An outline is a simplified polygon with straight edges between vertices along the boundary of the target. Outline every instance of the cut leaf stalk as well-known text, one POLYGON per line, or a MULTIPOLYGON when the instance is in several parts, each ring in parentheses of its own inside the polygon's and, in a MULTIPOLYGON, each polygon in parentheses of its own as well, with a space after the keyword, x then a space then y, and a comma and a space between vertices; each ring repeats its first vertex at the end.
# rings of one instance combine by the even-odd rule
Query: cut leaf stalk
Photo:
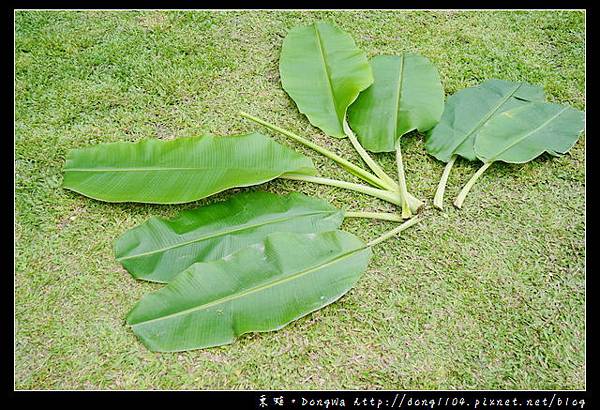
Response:
POLYGON ((457 157, 457 155, 453 155, 448 162, 445 167, 441 178, 436 191, 433 203, 435 207, 441 210, 443 209, 443 199, 447 182, 450 172, 457 157))
POLYGON ((381 199, 395 205, 401 205, 398 195, 396 193, 367 186, 334 179, 296 174, 292 173, 288 173, 281 176, 280 178, 285 179, 309 182, 341 188, 350 190, 361 193, 381 199))
POLYGON ((407 201, 411 211, 416 213, 424 204, 422 201, 416 198, 411 194, 408 191, 407 194, 406 199, 407 201))
POLYGON ((399 188, 400 198, 402 205, 402 217, 406 219, 411 217, 412 215, 407 199, 408 195, 406 184, 404 169, 402 158, 400 143, 400 138, 396 142, 396 160, 398 172, 399 180, 399 188))
POLYGON ((382 168, 372 159, 368 153, 362 146, 353 132, 345 119, 343 123, 343 128, 346 135, 349 139, 355 149, 360 156, 363 160, 375 174, 389 186, 397 186, 397 184, 392 178, 388 176, 382 168))
POLYGON ((406 229, 414 225, 422 220, 422 217, 416 216, 403 223, 397 227, 385 233, 379 237, 371 241, 367 245, 367 247, 371 247, 380 243, 400 233, 406 229))
MULTIPOLYGON (((373 186, 379 188, 395 193, 399 196, 399 187, 397 183, 391 179, 387 182, 383 180, 362 168, 348 161, 336 154, 290 131, 268 122, 243 111, 238 112, 243 117, 266 127, 272 130, 288 137, 312 149, 337 163, 351 174, 356 176, 373 186)), ((406 200, 412 212, 416 212, 419 208, 423 206, 423 202, 408 193, 406 200)), ((363 149, 366 155, 369 155, 363 149)))
POLYGON ((466 197, 472 187, 479 178, 492 163, 493 162, 488 162, 483 164, 471 178, 463 188, 460 192, 455 201, 454 206, 460 209, 461 208, 466 197))
POLYGON ((401 222, 403 221, 402 217, 394 213, 365 212, 356 212, 346 211, 344 215, 345 218, 364 218, 384 220, 388 221, 397 222, 401 222))
POLYGON ((416 212, 424 203, 407 192, 406 192, 402 198, 401 186, 385 173, 381 167, 372 159, 368 153, 362 146, 345 120, 344 122, 344 131, 355 149, 372 171, 380 178, 385 181, 386 184, 394 186, 394 190, 397 194, 401 205, 403 204, 403 197, 406 205, 403 205, 403 217, 407 218, 413 215, 411 211, 416 212))
POLYGON ((288 137, 299 143, 303 144, 337 163, 352 174, 362 179, 370 184, 379 188, 395 191, 396 187, 395 181, 391 185, 381 179, 360 167, 348 161, 336 154, 298 135, 243 111, 238 112, 243 117, 266 127, 272 130, 288 137))

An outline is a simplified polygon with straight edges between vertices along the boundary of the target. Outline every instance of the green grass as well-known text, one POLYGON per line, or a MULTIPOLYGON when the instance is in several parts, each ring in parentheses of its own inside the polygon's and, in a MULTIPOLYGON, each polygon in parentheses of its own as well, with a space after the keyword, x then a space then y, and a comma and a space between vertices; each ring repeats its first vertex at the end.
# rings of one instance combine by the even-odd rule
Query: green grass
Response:
MULTIPOLYGON (((348 32, 369 55, 413 51, 428 57, 438 66, 447 95, 492 77, 541 84, 551 101, 584 109, 585 16, 583 12, 271 11, 199 12, 64 12, 20 11, 16 13, 15 69, 16 239, 15 303, 16 325, 15 385, 19 389, 488 389, 581 389, 585 387, 585 242, 585 145, 583 136, 569 154, 556 160, 545 157, 524 165, 494 164, 477 183, 459 212, 450 203, 479 164, 458 160, 449 180, 444 213, 432 209, 431 201, 444 165, 426 154, 420 135, 402 140, 409 191, 427 202, 426 221, 376 248, 369 268, 355 288, 337 302, 276 332, 246 335, 230 346, 172 354, 157 354, 145 349, 123 322, 128 311, 139 298, 159 286, 133 280, 114 259, 112 244, 119 235, 153 215, 172 216, 182 209, 229 198, 236 189, 184 207, 101 203, 61 188, 63 161, 69 149, 105 142, 256 131, 270 132, 238 117, 237 110, 245 110, 308 137, 355 162, 359 161, 348 141, 330 139, 311 126, 280 87, 277 61, 283 37, 291 27, 318 19, 330 20, 348 32)), ((283 180, 252 188, 281 192, 300 191, 326 199, 345 209, 393 211, 379 200, 339 189, 283 180)), ((367 241, 396 226, 392 223, 348 219, 343 227, 367 241)), ((277 140, 313 157, 322 175, 359 182, 325 159, 275 134, 277 140)), ((392 176, 395 169, 393 153, 375 156, 392 176)))

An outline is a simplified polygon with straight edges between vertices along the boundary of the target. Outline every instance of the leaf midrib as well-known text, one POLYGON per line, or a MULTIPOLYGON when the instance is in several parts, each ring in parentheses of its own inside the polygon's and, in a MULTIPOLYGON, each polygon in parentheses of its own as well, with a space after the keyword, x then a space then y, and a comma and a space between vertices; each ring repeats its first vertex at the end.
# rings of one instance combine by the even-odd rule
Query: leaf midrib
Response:
POLYGON ((398 120, 400 108, 402 91, 403 80, 404 66, 405 60, 404 62, 405 54, 401 53, 400 66, 397 91, 396 96, 396 109, 394 115, 394 126, 395 124, 394 133, 394 139, 399 138, 398 131, 398 120))
POLYGON ((207 235, 185 242, 147 252, 141 253, 120 258, 117 258, 117 261, 121 261, 161 253, 173 249, 193 244, 194 243, 213 238, 241 231, 246 229, 250 229, 270 224, 294 219, 298 217, 310 216, 328 213, 333 214, 338 211, 318 211, 320 212, 315 212, 298 215, 291 217, 284 217, 270 220, 262 223, 258 223, 251 225, 244 225, 239 228, 221 231, 207 235))
POLYGON ((492 162, 496 161, 498 157, 513 147, 526 139, 533 134, 545 127, 559 116, 569 108, 564 106, 564 108, 540 125, 533 130, 524 134, 524 135, 518 138, 513 142, 507 146, 488 160, 487 162, 492 162))
POLYGON ((227 166, 222 168, 216 167, 162 167, 130 168, 65 168, 65 172, 137 172, 160 171, 183 171, 210 170, 217 169, 240 170, 246 171, 250 168, 254 170, 267 171, 273 171, 271 168, 237 167, 231 167, 227 166))
POLYGON ((289 276, 284 277, 278 280, 268 282, 259 286, 252 287, 244 291, 231 295, 226 296, 204 304, 152 319, 132 324, 132 327, 169 319, 196 311, 207 309, 214 306, 232 301, 263 290, 287 283, 305 275, 307 275, 317 270, 324 268, 353 255, 369 247, 367 246, 362 246, 362 247, 354 249, 350 251, 318 265, 310 267, 289 276))
POLYGON ((322 40, 316 23, 314 23, 313 26, 317 40, 319 51, 321 55, 321 60, 325 71, 332 104, 338 121, 338 126, 340 121, 340 120, 333 85, 331 81, 331 74, 324 50, 322 40))
POLYGON ((453 155, 462 145, 467 139, 477 131, 482 128, 485 123, 490 120, 490 119, 501 107, 504 104, 516 93, 523 84, 524 83, 519 83, 512 91, 511 93, 506 96, 491 110, 486 114, 483 118, 474 128, 470 130, 456 147, 453 151, 453 155))

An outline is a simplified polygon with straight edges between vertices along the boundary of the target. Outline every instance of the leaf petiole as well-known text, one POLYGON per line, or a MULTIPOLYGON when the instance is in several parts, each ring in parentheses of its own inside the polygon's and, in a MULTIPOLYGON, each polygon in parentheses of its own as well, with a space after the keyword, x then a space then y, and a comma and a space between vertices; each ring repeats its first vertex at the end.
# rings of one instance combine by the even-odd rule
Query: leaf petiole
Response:
POLYGON ((344 215, 345 218, 364 218, 384 220, 395 222, 401 222, 403 221, 402 217, 395 213, 390 213, 368 212, 356 212, 346 211, 344 215))
POLYGON ((351 190, 378 198, 393 204, 396 205, 401 205, 397 194, 386 190, 383 190, 360 184, 350 183, 350 182, 326 178, 292 173, 287 173, 280 176, 279 178, 309 182, 351 190))
POLYGON ((455 201, 454 206, 460 209, 467 195, 474 184, 478 179, 493 162, 484 163, 470 179, 460 192, 455 201))
POLYGON ((406 229, 414 225, 422 220, 422 217, 416 216, 403 223, 397 227, 385 233, 379 237, 367 243, 367 247, 371 247, 380 243, 400 233, 406 229))
POLYGON ((398 172, 399 180, 399 189, 400 197, 402 205, 402 217, 406 219, 412 216, 411 210, 407 200, 408 194, 406 183, 401 151, 400 142, 400 138, 398 138, 395 145, 396 151, 396 160, 398 172))
POLYGON ((457 157, 457 155, 452 155, 449 161, 446 165, 436 191, 433 203, 435 207, 441 210, 443 209, 443 199, 447 182, 450 172, 457 157))
MULTIPOLYGON (((352 174, 362 179, 371 185, 388 191, 398 195, 399 187, 397 183, 384 173, 389 180, 387 182, 369 172, 334 153, 298 135, 243 111, 238 112, 243 117, 266 127, 272 130, 288 137, 314 150, 328 158, 336 162, 343 168, 352 174)), ((424 204, 408 192, 407 201, 411 209, 414 213, 424 204)), ((362 147, 350 129, 351 136, 352 134, 351 142, 354 138, 356 144, 354 149, 360 150, 372 161, 375 167, 379 167, 369 156, 367 152, 362 147)), ((398 201, 398 206, 402 203, 398 201)))
POLYGON ((423 202, 413 196, 407 192, 402 197, 401 189, 401 185, 397 183, 383 171, 383 169, 372 159, 368 153, 362 146, 353 132, 345 120, 343 125, 344 131, 352 144, 361 157, 376 174, 387 183, 393 184, 394 190, 399 198, 399 205, 402 205, 403 211, 402 210, 403 218, 407 218, 412 215, 411 211, 416 212, 419 208, 423 206, 423 202))
POLYGON ((314 150, 328 158, 336 162, 350 173, 362 179, 370 184, 379 188, 395 191, 395 184, 390 186, 373 174, 330 151, 298 135, 243 111, 239 111, 239 115, 243 117, 266 127, 274 131, 284 135, 314 150))
POLYGON ((368 153, 362 146, 353 132, 344 118, 343 126, 344 132, 357 152, 363 160, 376 175, 387 184, 388 187, 395 187, 399 185, 395 182, 392 178, 388 176, 382 168, 372 159, 368 153))

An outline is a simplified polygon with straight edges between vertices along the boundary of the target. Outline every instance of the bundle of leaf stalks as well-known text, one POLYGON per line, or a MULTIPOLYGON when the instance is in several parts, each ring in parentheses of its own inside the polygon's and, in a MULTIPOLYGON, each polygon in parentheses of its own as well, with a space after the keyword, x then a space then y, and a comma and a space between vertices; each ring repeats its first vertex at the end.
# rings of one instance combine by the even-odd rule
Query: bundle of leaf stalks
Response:
POLYGON ((170 221, 155 217, 123 234, 115 243, 116 258, 136 279, 167 284, 161 289, 142 298, 128 314, 127 323, 146 346, 153 351, 179 351, 228 344, 244 333, 276 330, 337 300, 353 287, 369 264, 371 248, 417 223, 422 202, 408 191, 401 149, 401 137, 415 130, 425 134, 427 152, 446 164, 433 204, 441 210, 447 178, 457 157, 483 161, 483 165, 461 191, 454 204, 460 208, 472 185, 493 162, 525 163, 546 152, 556 156, 566 153, 575 143, 583 128, 583 113, 569 107, 546 103, 542 88, 529 84, 490 79, 479 86, 458 91, 444 105, 444 92, 437 69, 427 58, 414 54, 376 56, 369 61, 347 33, 325 22, 293 28, 283 42, 279 66, 282 86, 311 124, 333 138, 347 138, 365 163, 366 169, 345 159, 303 137, 244 111, 240 115, 317 151, 366 183, 360 184, 318 176, 312 160, 257 132, 225 137, 203 136, 164 141, 152 140, 106 144, 70 151, 64 169, 64 187, 100 201, 177 204, 195 201, 231 188, 252 186, 280 178, 323 184, 369 195, 398 206, 398 213, 340 210, 325 201, 297 193, 282 195, 264 192, 241 192, 229 200, 185 211, 170 221), (367 243, 340 228, 343 219, 359 217, 401 222, 396 228, 367 243), (368 152, 395 152, 398 178, 390 177, 368 152))

